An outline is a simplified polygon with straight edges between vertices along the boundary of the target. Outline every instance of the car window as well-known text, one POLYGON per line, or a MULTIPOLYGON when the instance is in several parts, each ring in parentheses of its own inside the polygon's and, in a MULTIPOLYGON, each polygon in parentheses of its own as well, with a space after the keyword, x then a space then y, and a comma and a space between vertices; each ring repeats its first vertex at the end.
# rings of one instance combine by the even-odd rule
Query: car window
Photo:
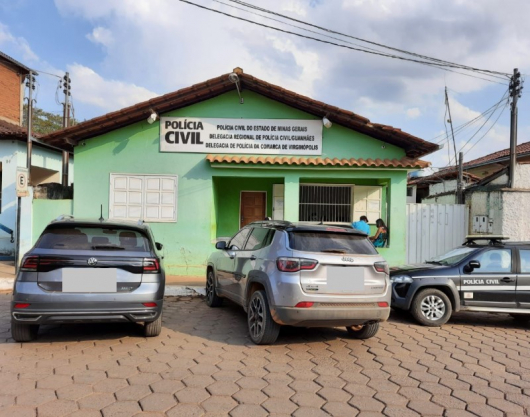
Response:
POLYGON ((512 270, 512 258, 510 249, 491 249, 483 252, 472 258, 480 262, 480 268, 474 269, 473 273, 477 274, 488 273, 510 273, 512 270))
POLYGON ((344 233, 295 231, 289 233, 289 240, 290 248, 295 250, 313 252, 334 253, 357 254, 377 254, 377 252, 372 244, 365 236, 344 233))
POLYGON ((456 248, 442 255, 433 258, 426 263, 431 263, 445 265, 454 265, 458 263, 473 252, 474 252, 478 249, 466 247, 459 247, 461 248, 456 248))
POLYGON ((243 247, 250 230, 249 228, 244 228, 235 235, 231 240, 229 244, 229 249, 232 250, 241 250, 243 247))
POLYGON ((261 228, 254 228, 251 233, 247 242, 245 246, 245 250, 254 251, 258 250, 270 244, 272 240, 270 235, 273 234, 273 230, 269 229, 261 228))
POLYGON ((521 267, 521 272, 524 273, 530 273, 530 250, 520 250, 519 253, 520 253, 521 267))
POLYGON ((86 250, 123 250, 141 252, 145 252, 150 250, 149 239, 142 233, 138 231, 113 227, 101 227, 79 226, 72 225, 67 227, 59 227, 47 228, 41 236, 35 246, 42 249, 86 250))

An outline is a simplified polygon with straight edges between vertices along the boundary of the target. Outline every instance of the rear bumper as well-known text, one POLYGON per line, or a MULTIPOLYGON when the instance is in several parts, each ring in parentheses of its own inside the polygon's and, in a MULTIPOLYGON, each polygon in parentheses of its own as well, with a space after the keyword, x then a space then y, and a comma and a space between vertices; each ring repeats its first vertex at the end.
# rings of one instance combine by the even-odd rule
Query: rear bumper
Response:
POLYGON ((367 306, 364 304, 357 306, 353 305, 346 307, 320 307, 317 302, 312 308, 277 307, 271 308, 272 319, 279 324, 301 327, 333 327, 359 325, 371 322, 379 322, 388 320, 390 312, 390 307, 378 307, 376 302, 373 306, 367 306))
POLYGON ((157 319, 162 312, 163 304, 163 300, 157 300, 157 307, 145 307, 140 305, 139 307, 121 306, 117 302, 111 307, 87 305, 82 303, 75 309, 56 309, 48 308, 44 305, 37 305, 33 308, 15 309, 13 301, 11 309, 11 318, 13 322, 24 324, 51 324, 74 323, 91 323, 98 322, 103 323, 107 322, 111 323, 128 322, 151 322, 157 319))

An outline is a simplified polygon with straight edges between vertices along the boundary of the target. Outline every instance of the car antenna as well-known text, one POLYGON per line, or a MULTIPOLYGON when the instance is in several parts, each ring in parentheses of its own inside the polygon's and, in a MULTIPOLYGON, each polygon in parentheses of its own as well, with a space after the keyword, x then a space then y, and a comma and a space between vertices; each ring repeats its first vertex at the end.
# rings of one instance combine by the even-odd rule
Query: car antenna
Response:
POLYGON ((101 212, 100 216, 99 221, 104 221, 103 215, 103 211, 102 204, 101 205, 101 212))

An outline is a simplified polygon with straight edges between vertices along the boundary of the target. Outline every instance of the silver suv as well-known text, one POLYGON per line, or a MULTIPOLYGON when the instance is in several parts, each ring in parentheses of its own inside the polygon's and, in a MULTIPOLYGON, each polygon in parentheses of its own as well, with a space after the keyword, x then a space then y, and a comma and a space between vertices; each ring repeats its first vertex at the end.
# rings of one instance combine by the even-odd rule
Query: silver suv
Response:
POLYGON ((207 269, 206 300, 210 307, 219 307, 225 297, 244 307, 246 313, 251 340, 257 344, 272 344, 277 339, 281 325, 305 327, 330 327, 345 326, 350 336, 361 339, 371 338, 379 330, 379 322, 387 320, 390 310, 389 272, 387 263, 377 252, 365 234, 357 230, 338 226, 316 225, 278 221, 253 222, 241 229, 229 242, 221 241, 216 244, 217 251, 209 257, 207 269))
POLYGON ((165 280, 161 253, 162 245, 155 242, 149 227, 142 222, 136 223, 108 221, 79 220, 63 216, 46 227, 36 244, 23 258, 15 282, 11 306, 11 335, 17 342, 28 342, 37 335, 40 324, 82 323, 96 322, 143 322, 145 337, 157 336, 160 332, 165 280))

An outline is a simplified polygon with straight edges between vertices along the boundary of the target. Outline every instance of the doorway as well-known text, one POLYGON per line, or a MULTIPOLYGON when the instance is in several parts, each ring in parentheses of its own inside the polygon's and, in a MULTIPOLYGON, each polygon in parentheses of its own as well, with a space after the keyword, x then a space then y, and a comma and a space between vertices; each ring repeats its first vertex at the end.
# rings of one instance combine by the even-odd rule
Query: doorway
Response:
POLYGON ((266 199, 267 193, 259 191, 241 191, 240 206, 240 229, 251 222, 264 220, 266 213, 266 199))

